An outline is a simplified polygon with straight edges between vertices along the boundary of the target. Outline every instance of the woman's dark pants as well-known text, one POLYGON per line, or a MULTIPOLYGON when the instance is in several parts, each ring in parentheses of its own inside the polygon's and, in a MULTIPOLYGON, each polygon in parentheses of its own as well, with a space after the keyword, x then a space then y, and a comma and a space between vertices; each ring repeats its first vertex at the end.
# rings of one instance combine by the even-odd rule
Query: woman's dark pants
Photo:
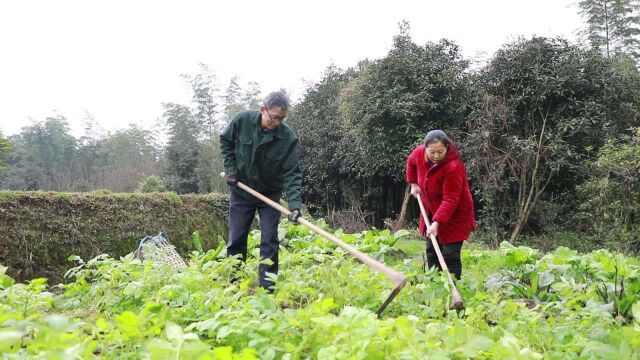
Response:
MULTIPOLYGON (((455 275, 457 279, 460 279, 462 271, 462 267, 460 255, 463 242, 456 242, 458 243, 438 244, 446 265, 450 272, 455 275)), ((426 252, 428 267, 435 267, 442 270, 432 243, 431 239, 427 239, 427 246, 426 252)))

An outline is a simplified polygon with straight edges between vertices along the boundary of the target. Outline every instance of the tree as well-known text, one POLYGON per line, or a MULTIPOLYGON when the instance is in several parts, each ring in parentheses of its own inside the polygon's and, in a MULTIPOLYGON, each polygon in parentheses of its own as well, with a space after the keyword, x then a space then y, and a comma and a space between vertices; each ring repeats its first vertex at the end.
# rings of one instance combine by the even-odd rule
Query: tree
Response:
POLYGON ((23 128, 20 134, 12 138, 13 150, 10 161, 12 169, 5 179, 5 186, 12 189, 29 190, 47 190, 70 191, 80 178, 77 161, 77 141, 70 133, 68 121, 63 116, 59 115, 54 117, 49 117, 42 121, 34 121, 34 124, 23 128))
POLYGON ((307 88, 303 100, 290 111, 287 122, 296 132, 300 140, 300 160, 304 175, 303 194, 306 205, 312 210, 324 210, 344 207, 342 206, 341 180, 343 176, 340 172, 340 164, 337 153, 342 134, 340 122, 339 95, 341 90, 354 75, 355 71, 342 71, 334 65, 330 65, 325 71, 321 80, 307 88))
POLYGON ((303 172, 305 176, 306 199, 326 207, 349 208, 356 198, 365 213, 371 212, 376 224, 382 224, 383 219, 394 215, 401 206, 405 193, 404 170, 406 158, 412 148, 421 141, 429 129, 456 130, 463 125, 467 109, 464 75, 467 65, 455 44, 445 40, 420 46, 410 40, 408 24, 403 22, 390 52, 384 58, 374 61, 362 61, 357 68, 343 73, 331 68, 319 84, 310 87, 306 96, 295 108, 289 120, 301 138, 303 172))
POLYGON ((192 112, 193 116, 203 128, 203 131, 207 138, 213 138, 218 130, 222 127, 217 117, 219 110, 219 106, 217 101, 219 90, 216 80, 216 75, 207 65, 203 63, 199 64, 201 72, 194 75, 182 75, 191 87, 193 93, 192 98, 192 102, 195 108, 192 112))
POLYGON ((627 141, 610 141, 599 150, 597 160, 589 163, 589 169, 592 175, 589 180, 579 187, 579 191, 581 216, 600 239, 614 240, 616 249, 623 252, 640 251, 640 202, 640 149, 640 129, 636 129, 635 134, 627 141))
POLYGON ((342 90, 341 97, 342 125, 348 136, 344 136, 343 168, 353 170, 358 177, 386 176, 397 182, 403 181, 404 162, 410 150, 421 141, 429 130, 436 128, 444 129, 457 128, 464 123, 466 107, 463 74, 468 64, 462 58, 457 45, 444 39, 437 43, 428 43, 423 47, 412 42, 408 32, 408 24, 404 23, 398 36, 394 37, 394 46, 386 57, 375 62, 363 62, 357 76, 342 90))
POLYGON ((582 36, 588 40, 592 47, 603 50, 608 58, 612 50, 616 53, 625 53, 629 55, 637 61, 640 60, 640 0, 580 0, 578 4, 581 14, 586 22, 586 27, 582 32, 582 36))
POLYGON ((537 204, 544 198, 575 190, 575 184, 582 182, 586 173, 581 160, 590 156, 591 151, 600 147, 608 137, 623 132, 627 125, 637 123, 639 108, 633 104, 638 95, 637 75, 610 62, 596 51, 582 49, 562 39, 533 38, 529 40, 519 40, 502 48, 476 79, 475 83, 478 100, 467 122, 469 134, 465 140, 464 152, 478 155, 470 159, 468 165, 481 195, 483 220, 493 221, 496 228, 505 225, 511 229, 510 240, 514 242, 526 226, 537 204), (605 85, 601 80, 603 76, 614 80, 605 85), (604 97, 603 86, 608 87, 609 99, 604 97))
POLYGON ((394 44, 388 55, 377 61, 361 63, 357 76, 340 92, 341 125, 344 135, 339 143, 340 149, 341 172, 359 184, 364 184, 365 192, 357 192, 355 197, 365 200, 366 208, 372 210, 377 224, 387 217, 395 216, 401 205, 405 192, 404 172, 406 159, 412 148, 421 142, 428 131, 434 129, 443 129, 455 137, 457 131, 463 126, 467 108, 467 96, 464 72, 469 64, 462 57, 457 45, 447 40, 442 40, 437 43, 428 43, 423 46, 413 43, 410 37, 408 23, 402 23, 400 29, 400 34, 394 37, 394 44))
POLYGON ((221 178, 218 174, 224 170, 223 162, 218 138, 214 138, 209 141, 198 141, 198 156, 196 170, 196 174, 199 193, 222 192, 227 192, 227 185, 225 179, 221 178))
POLYGON ((8 139, 4 138, 3 137, 1 130, 0 133, 0 171, 1 171, 9 166, 7 161, 11 151, 11 143, 8 139))
POLYGON ((159 163, 160 152, 155 145, 152 132, 141 128, 131 123, 128 128, 116 131, 116 133, 108 136, 102 141, 96 154, 95 179, 92 183, 94 188, 103 188, 121 192, 134 192, 142 180, 149 176, 158 174, 160 170, 159 163))
POLYGON ((166 158, 166 164, 165 173, 168 188, 180 194, 189 193, 196 193, 199 191, 197 171, 199 152, 198 138, 200 131, 199 123, 192 114, 189 108, 182 105, 171 103, 165 103, 163 116, 169 128, 169 139, 165 154, 166 158))
POLYGON ((13 137, 13 147, 8 161, 12 166, 3 176, 2 183, 3 188, 26 190, 84 191, 89 191, 100 188, 123 192, 135 191, 140 181, 150 175, 158 174, 160 170, 160 150, 156 145, 151 132, 132 125, 126 129, 119 130, 112 134, 104 134, 89 114, 87 118, 87 130, 83 136, 77 139, 70 134, 67 120, 62 116, 50 117, 42 121, 35 121, 33 125, 24 127, 20 134, 13 137))
POLYGON ((80 181, 75 185, 74 190, 81 191, 88 191, 96 188, 97 175, 100 171, 99 167, 104 164, 100 163, 101 158, 99 153, 105 139, 109 134, 96 120, 89 112, 86 112, 83 120, 84 128, 84 133, 77 141, 77 161, 80 181))
POLYGON ((247 90, 245 91, 243 96, 242 101, 246 108, 252 110, 257 110, 259 106, 261 99, 261 93, 262 93, 260 85, 256 82, 250 81, 247 86, 247 90))
POLYGON ((242 110, 246 109, 245 105, 242 101, 242 90, 239 84, 239 80, 237 76, 234 76, 230 81, 225 93, 224 100, 224 121, 227 125, 237 113, 242 110))
POLYGON ((137 190, 142 193, 165 192, 166 188, 164 183, 160 177, 153 175, 148 177, 142 182, 141 182, 137 190))

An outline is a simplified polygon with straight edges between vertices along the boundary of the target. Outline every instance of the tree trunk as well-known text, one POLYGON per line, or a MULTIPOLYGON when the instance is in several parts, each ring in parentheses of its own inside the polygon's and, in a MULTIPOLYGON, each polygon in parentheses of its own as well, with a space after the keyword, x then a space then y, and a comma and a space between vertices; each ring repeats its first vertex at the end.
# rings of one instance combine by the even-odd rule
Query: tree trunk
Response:
POLYGON ((520 180, 519 203, 517 215, 518 218, 514 229, 511 234, 509 242, 515 242, 527 221, 539 197, 549 183, 551 177, 550 175, 545 184, 541 187, 542 176, 539 172, 542 155, 544 138, 548 113, 546 114, 541 114, 543 119, 541 131, 537 144, 537 148, 534 166, 531 175, 530 183, 523 182, 527 180, 526 171, 523 171, 523 175, 520 180), (528 193, 525 200, 524 197, 525 193, 528 193))
POLYGON ((405 227, 406 223, 406 219, 408 206, 410 198, 411 198, 410 191, 411 188, 410 185, 407 185, 406 188, 402 205, 400 214, 398 218, 393 226, 392 231, 394 232, 405 227))

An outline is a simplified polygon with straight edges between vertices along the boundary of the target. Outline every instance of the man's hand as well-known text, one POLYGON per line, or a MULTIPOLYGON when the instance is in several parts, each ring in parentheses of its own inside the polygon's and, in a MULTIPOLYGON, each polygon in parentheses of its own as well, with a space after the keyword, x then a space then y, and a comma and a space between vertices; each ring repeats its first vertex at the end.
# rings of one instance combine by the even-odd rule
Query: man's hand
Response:
POLYGON ((236 187, 238 182, 237 176, 235 175, 228 175, 226 178, 226 180, 227 184, 233 187, 236 187))
POLYGON ((288 216, 288 220, 292 222, 297 222, 298 219, 301 215, 301 211, 298 209, 293 209, 289 215, 288 216))
POLYGON ((411 188, 411 195, 415 197, 417 197, 417 195, 421 195, 421 192, 419 186, 416 184, 412 183, 410 184, 411 188))
POLYGON ((439 224, 438 222, 434 222, 427 228, 426 232, 426 236, 428 237, 431 235, 437 236, 438 234, 438 230, 439 224))

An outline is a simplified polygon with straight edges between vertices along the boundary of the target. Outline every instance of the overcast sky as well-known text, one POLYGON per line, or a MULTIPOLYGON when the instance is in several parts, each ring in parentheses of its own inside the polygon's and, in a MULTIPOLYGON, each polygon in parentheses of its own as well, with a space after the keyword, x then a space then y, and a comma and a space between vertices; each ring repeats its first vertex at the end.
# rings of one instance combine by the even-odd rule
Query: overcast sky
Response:
POLYGON ((0 130, 6 135, 18 133, 21 127, 31 124, 30 117, 39 120, 58 114, 68 117, 75 135, 81 135, 82 121, 88 111, 108 130, 122 128, 133 122, 148 127, 161 115, 162 102, 189 103, 189 94, 180 74, 198 72, 198 63, 205 63, 215 71, 223 89, 231 76, 238 75, 243 83, 254 81, 259 82, 264 93, 283 87, 300 96, 306 82, 318 80, 323 70, 332 63, 344 68, 355 65, 359 60, 381 58, 388 52, 401 20, 410 21, 412 39, 419 44, 445 37, 457 42, 467 58, 483 52, 489 56, 503 44, 520 36, 563 36, 574 41, 576 31, 582 24, 575 1, 545 0, 352 1, 348 0, 298 1, 105 1, 23 0, 0 2, 0 130))

